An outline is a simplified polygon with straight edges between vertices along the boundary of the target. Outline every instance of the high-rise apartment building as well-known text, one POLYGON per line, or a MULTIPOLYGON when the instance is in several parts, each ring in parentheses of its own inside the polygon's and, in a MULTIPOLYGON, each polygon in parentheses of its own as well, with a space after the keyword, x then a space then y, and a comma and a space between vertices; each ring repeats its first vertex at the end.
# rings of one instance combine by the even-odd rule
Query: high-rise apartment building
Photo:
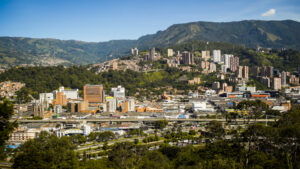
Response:
POLYGON ((211 61, 209 68, 209 73, 216 72, 216 64, 212 62, 211 61))
POLYGON ((135 110, 135 99, 133 98, 129 98, 128 101, 128 111, 130 112, 134 112, 135 110))
POLYGON ((221 63, 221 50, 213 50, 213 62, 219 63, 220 61, 221 63))
POLYGON ((84 89, 84 100, 89 102, 90 103, 99 103, 103 102, 103 94, 104 96, 103 86, 101 85, 85 85, 83 91, 84 89))
POLYGON ((168 49, 167 52, 167 56, 169 57, 174 55, 174 53, 173 49, 168 49))
POLYGON ((227 69, 225 65, 221 65, 221 71, 222 73, 226 73, 227 71, 227 69))
POLYGON ((249 67, 247 66, 243 66, 243 77, 244 79, 248 79, 249 77, 249 67))
POLYGON ((151 48, 149 52, 149 58, 151 61, 155 60, 155 48, 151 48))
POLYGON ((202 54, 202 58, 205 60, 211 59, 210 58, 210 51, 202 51, 201 54, 202 54))
POLYGON ((115 88, 111 88, 111 92, 113 96, 113 97, 118 98, 125 98, 125 88, 122 87, 122 86, 118 86, 115 88))
POLYGON ((185 52, 182 53, 182 58, 183 64, 194 64, 194 57, 193 53, 185 51, 185 52))
POLYGON ((282 70, 281 77, 281 84, 282 86, 286 86, 287 74, 287 72, 283 71, 282 70))
POLYGON ((212 85, 212 89, 217 91, 218 90, 220 89, 220 82, 214 82, 212 85))
POLYGON ((247 66, 239 66, 237 70, 239 70, 236 72, 236 76, 239 78, 241 78, 248 79, 249 77, 249 67, 247 66))
POLYGON ((139 51, 138 48, 132 48, 131 51, 131 55, 136 56, 138 56, 139 51))
POLYGON ((273 77, 273 74, 274 70, 272 66, 263 66, 261 72, 261 76, 272 77, 273 77))
POLYGON ((224 64, 226 68, 226 69, 230 68, 230 58, 235 57, 233 55, 229 54, 225 54, 224 57, 224 64))
POLYGON ((111 97, 107 97, 106 100, 107 112, 115 112, 117 108, 117 102, 115 98, 111 97))
POLYGON ((272 80, 272 86, 274 90, 281 90, 281 78, 274 77, 272 80))
POLYGON ((55 100, 55 104, 53 105, 60 105, 64 106, 67 105, 67 99, 66 95, 62 92, 57 92, 56 95, 55 100))
POLYGON ((62 86, 63 87, 59 87, 59 89, 54 91, 53 92, 54 99, 56 99, 56 95, 58 92, 62 92, 66 97, 68 99, 78 99, 79 95, 78 97, 78 89, 66 89, 62 86))
POLYGON ((239 64, 239 58, 237 57, 230 57, 230 71, 232 72, 236 72, 238 70, 239 64))
POLYGON ((269 88, 271 87, 271 81, 269 77, 262 77, 261 79, 261 83, 269 88))
POLYGON ((207 69, 207 71, 210 67, 210 62, 206 61, 201 61, 201 68, 203 69, 207 69))

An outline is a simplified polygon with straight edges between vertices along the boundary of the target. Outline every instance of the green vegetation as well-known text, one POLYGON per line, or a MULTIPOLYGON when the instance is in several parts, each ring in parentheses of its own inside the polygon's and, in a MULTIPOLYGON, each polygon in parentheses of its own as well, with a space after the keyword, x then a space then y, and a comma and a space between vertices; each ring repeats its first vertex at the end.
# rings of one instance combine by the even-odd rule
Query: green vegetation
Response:
POLYGON ((33 139, 28 141, 20 147, 18 152, 16 153, 14 161, 12 168, 29 168, 33 169, 38 168, 71 168, 69 169, 75 168, 79 168, 79 162, 75 152, 74 151, 75 146, 71 142, 70 138, 66 137, 58 138, 57 136, 48 134, 47 132, 41 132, 38 138, 33 139))
MULTIPOLYGON (((130 48, 135 45, 135 41, 131 40, 120 40, 104 42, 95 43, 91 43, 71 40, 67 41, 54 39, 35 39, 31 38, 11 37, 0 37, 0 64, 8 66, 14 66, 22 64, 49 65, 47 62, 42 64, 41 60, 45 59, 49 60, 58 59, 65 65, 70 65, 74 64, 78 65, 87 64, 104 61, 108 58, 111 59, 128 53, 130 48)), ((56 60, 52 63, 56 63, 59 61, 56 60)))
POLYGON ((166 120, 162 120, 160 121, 156 121, 154 124, 155 128, 157 129, 161 129, 161 130, 165 128, 168 124, 168 121, 166 120))
POLYGON ((0 107, 0 160, 2 160, 6 157, 5 148, 5 143, 9 138, 10 133, 15 129, 18 125, 16 121, 12 122, 9 121, 13 114, 14 113, 13 108, 13 104, 10 102, 6 100, 1 100, 0 107))
POLYGON ((175 44, 179 44, 183 42, 187 42, 193 40, 199 40, 213 42, 224 42, 243 45, 247 47, 257 47, 284 48, 300 50, 299 38, 300 40, 300 23, 295 21, 290 20, 278 21, 264 21, 248 20, 250 21, 228 22, 223 23, 207 22, 196 22, 181 24, 176 24, 171 26, 167 29, 163 31, 160 31, 155 34, 141 37, 138 41, 139 46, 154 47, 161 47, 175 44))
MULTIPOLYGON (((158 150, 150 150, 154 145, 140 145, 137 141, 117 143, 111 146, 106 146, 99 155, 104 155, 100 160, 90 160, 85 157, 96 157, 97 155, 89 155, 85 154, 83 160, 79 161, 77 154, 74 151, 75 145, 80 142, 72 142, 77 136, 59 138, 42 131, 39 137, 28 141, 15 151, 15 156, 12 161, 13 163, 13 168, 109 168, 192 168, 208 169, 223 168, 244 168, 248 169, 259 168, 270 168, 274 169, 289 168, 300 168, 299 146, 300 134, 300 109, 289 112, 283 115, 281 119, 272 125, 266 126, 259 123, 251 124, 243 131, 232 129, 230 133, 232 138, 228 140, 223 139, 225 132, 220 122, 212 122, 207 125, 207 132, 201 131, 201 136, 197 136, 195 132, 183 133, 179 127, 174 127, 171 132, 167 132, 164 136, 167 140, 159 146, 158 150), (194 146, 191 144, 180 148, 177 146, 170 146, 167 142, 172 142, 178 145, 183 145, 183 140, 187 140, 200 141, 209 138, 209 142, 194 146)), ((152 136, 144 139, 145 143, 154 141, 159 139, 152 136)))
MULTIPOLYGON (((88 64, 103 61, 109 59, 115 58, 129 54, 130 48, 137 47, 140 49, 148 49, 151 47, 164 47, 191 41, 196 40, 202 40, 203 49, 206 48, 206 41, 213 42, 223 42, 242 45, 248 47, 255 47, 286 48, 300 50, 300 23, 292 20, 276 21, 261 21, 249 20, 251 21, 229 22, 225 23, 203 22, 195 22, 183 24, 176 24, 163 31, 159 31, 155 34, 143 36, 136 40, 115 40, 106 42, 92 43, 71 40, 67 41, 54 39, 41 39, 14 37, 0 37, 0 63, 8 67, 22 64, 49 65, 50 61, 44 63, 40 60, 46 60, 57 59, 52 63, 62 63, 66 65, 79 64, 88 64)), ((240 48, 238 45, 224 44, 218 47, 225 52, 231 49, 236 49, 240 48)), ((207 47, 211 51, 211 43, 207 47)), ((188 46, 185 50, 193 48, 188 46)))
POLYGON ((88 137, 89 138, 89 142, 90 141, 106 142, 113 139, 116 138, 115 134, 110 131, 107 131, 103 132, 94 132, 90 133, 88 137))
MULTIPOLYGON (((230 53, 240 58, 240 65, 247 65, 251 67, 255 65, 256 66, 273 66, 281 70, 291 71, 295 71, 300 64, 300 52, 295 50, 290 50, 292 49, 282 51, 272 50, 268 52, 257 52, 256 49, 250 48, 246 48, 240 45, 233 44, 220 42, 210 42, 208 45, 205 41, 193 40, 192 41, 181 43, 171 46, 172 49, 182 51, 190 51, 195 50, 193 51, 209 50, 211 51, 215 49, 219 49, 223 52, 221 54, 230 53)), ((161 50, 166 51, 166 48, 162 48, 161 50)))
POLYGON ((106 91, 111 89, 109 88, 119 85, 125 86, 127 95, 134 95, 138 92, 140 97, 149 95, 149 93, 153 93, 153 95, 159 95, 163 93, 164 87, 171 86, 180 90, 187 91, 191 89, 195 90, 198 86, 187 85, 187 81, 177 81, 179 77, 185 75, 189 78, 199 76, 199 73, 193 73, 183 72, 175 68, 167 68, 158 72, 151 72, 145 73, 128 70, 124 71, 110 71, 101 73, 97 75, 91 71, 87 70, 86 67, 80 66, 73 66, 69 68, 65 68, 62 66, 55 66, 51 67, 31 67, 13 68, 8 70, 0 75, 0 81, 4 81, 8 80, 26 83, 26 88, 17 93, 18 102, 23 102, 27 100, 29 94, 36 98, 39 98, 39 93, 50 92, 57 89, 61 86, 82 89, 85 84, 103 84, 106 91))

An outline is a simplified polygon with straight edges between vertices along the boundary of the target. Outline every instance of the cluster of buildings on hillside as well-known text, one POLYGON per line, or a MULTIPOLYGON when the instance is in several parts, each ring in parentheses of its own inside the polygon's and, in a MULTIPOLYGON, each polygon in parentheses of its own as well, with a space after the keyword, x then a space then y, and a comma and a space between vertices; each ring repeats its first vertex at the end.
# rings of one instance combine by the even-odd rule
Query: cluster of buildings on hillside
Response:
POLYGON ((275 69, 271 66, 264 66, 262 67, 254 66, 252 69, 253 76, 257 79, 261 81, 262 84, 269 88, 273 88, 275 90, 281 90, 282 87, 286 87, 290 84, 291 85, 299 85, 299 74, 297 77, 297 73, 294 73, 283 71, 280 72, 279 70, 275 69))
POLYGON ((5 81, 0 83, 0 95, 1 97, 10 98, 14 96, 17 91, 18 91, 26 85, 23 83, 17 82, 5 81))
POLYGON ((115 59, 108 61, 98 64, 94 64, 88 69, 96 69, 96 73, 99 73, 111 70, 124 70, 122 71, 129 69, 129 70, 138 71, 140 70, 140 66, 139 66, 136 64, 140 61, 138 59, 136 60, 126 60, 115 59))

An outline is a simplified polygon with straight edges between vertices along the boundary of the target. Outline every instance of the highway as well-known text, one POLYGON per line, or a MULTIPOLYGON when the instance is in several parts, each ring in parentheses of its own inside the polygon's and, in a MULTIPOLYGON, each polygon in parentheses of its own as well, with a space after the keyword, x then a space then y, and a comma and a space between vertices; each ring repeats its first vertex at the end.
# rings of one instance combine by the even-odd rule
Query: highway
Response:
MULTIPOLYGON (((78 123, 85 122, 89 123, 96 122, 151 122, 163 120, 166 120, 170 122, 208 122, 212 121, 227 122, 225 118, 221 119, 214 119, 202 118, 192 119, 194 118, 188 119, 178 119, 172 118, 174 119, 160 118, 134 118, 95 118, 93 119, 61 119, 41 120, 17 120, 19 124, 20 123, 78 123)), ((277 120, 272 118, 268 119, 250 119, 249 123, 258 122, 273 122, 277 120)), ((248 119, 231 119, 231 122, 248 122, 248 119)))

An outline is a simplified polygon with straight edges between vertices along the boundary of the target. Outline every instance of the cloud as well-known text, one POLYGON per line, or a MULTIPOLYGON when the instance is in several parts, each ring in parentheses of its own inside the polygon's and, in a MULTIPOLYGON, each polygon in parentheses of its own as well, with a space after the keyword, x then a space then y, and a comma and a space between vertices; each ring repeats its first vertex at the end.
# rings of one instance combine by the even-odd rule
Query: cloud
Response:
POLYGON ((261 14, 261 16, 266 17, 270 17, 276 14, 276 9, 272 9, 274 8, 270 9, 267 11, 261 14))

